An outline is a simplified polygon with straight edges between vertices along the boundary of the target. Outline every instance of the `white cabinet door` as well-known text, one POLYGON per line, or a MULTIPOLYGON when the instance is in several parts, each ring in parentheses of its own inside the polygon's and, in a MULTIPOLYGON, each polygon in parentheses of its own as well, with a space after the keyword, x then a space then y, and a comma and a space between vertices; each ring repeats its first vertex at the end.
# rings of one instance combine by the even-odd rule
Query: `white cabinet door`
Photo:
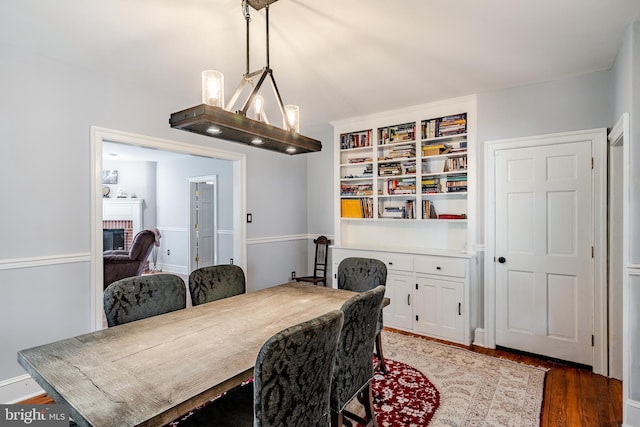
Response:
POLYGON ((423 334, 457 342, 465 342, 465 315, 463 282, 442 280, 424 276, 416 276, 417 290, 415 290, 416 304, 415 313, 417 317, 415 324, 416 332, 423 334))
POLYGON ((387 277, 385 296, 390 299, 390 305, 383 309, 384 324, 389 327, 406 330, 413 330, 413 287, 414 289, 413 275, 407 274, 401 274, 394 271, 389 271, 387 277))

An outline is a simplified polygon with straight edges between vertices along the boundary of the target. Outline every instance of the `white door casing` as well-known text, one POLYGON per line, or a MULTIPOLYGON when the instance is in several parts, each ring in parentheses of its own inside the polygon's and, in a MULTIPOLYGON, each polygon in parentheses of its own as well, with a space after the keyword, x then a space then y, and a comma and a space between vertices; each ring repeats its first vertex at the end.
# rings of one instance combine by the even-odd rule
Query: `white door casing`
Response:
POLYGON ((485 233, 486 239, 485 278, 485 330, 487 347, 502 345, 591 365, 596 373, 606 374, 607 349, 606 304, 606 131, 599 129, 491 142, 485 143, 486 185, 485 233), (497 262, 501 256, 505 258, 504 264, 497 262), (591 347, 592 332, 595 339, 591 347))

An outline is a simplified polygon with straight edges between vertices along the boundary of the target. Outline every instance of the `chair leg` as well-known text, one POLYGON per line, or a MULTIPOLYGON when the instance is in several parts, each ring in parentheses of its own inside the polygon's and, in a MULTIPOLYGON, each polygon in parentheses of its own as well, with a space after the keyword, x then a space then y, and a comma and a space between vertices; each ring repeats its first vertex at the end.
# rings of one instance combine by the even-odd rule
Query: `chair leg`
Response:
POLYGON ((388 371, 385 362, 383 353, 382 344, 381 333, 378 333, 376 336, 375 346, 376 350, 376 354, 378 361, 376 368, 376 369, 380 369, 384 374, 388 373, 388 371))

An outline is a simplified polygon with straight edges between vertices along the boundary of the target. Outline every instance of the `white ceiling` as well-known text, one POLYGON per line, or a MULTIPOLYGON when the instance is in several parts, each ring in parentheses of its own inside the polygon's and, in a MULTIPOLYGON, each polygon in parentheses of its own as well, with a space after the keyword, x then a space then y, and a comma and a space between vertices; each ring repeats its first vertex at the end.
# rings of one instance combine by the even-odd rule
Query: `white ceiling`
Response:
MULTIPOLYGON (((271 65, 285 103, 298 104, 301 109, 302 134, 324 126, 330 121, 444 99, 556 79, 611 68, 627 25, 640 19, 640 0, 280 0, 270 8, 271 65)), ((244 20, 239 0, 5 0, 0 3, 0 41, 121 80, 154 89, 177 101, 174 112, 200 103, 200 71, 214 68, 225 73, 227 100, 244 71, 244 20)), ((252 11, 252 71, 264 66, 264 10, 252 11)), ((282 119, 270 115, 271 122, 277 123, 282 119)))

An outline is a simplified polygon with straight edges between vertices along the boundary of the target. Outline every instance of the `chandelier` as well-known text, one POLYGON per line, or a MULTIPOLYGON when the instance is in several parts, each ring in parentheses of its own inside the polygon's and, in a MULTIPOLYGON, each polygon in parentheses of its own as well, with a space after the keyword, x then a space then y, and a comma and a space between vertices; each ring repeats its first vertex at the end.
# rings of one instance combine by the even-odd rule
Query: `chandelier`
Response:
POLYGON ((209 70, 202 72, 202 104, 171 114, 169 121, 171 127, 208 136, 258 147, 287 154, 296 154, 321 151, 321 141, 299 134, 299 108, 295 105, 285 105, 278 89, 269 61, 269 6, 278 0, 242 0, 242 7, 246 25, 246 70, 234 94, 226 105, 224 99, 224 76, 220 71, 209 70), (251 72, 249 65, 249 36, 250 20, 249 5, 257 11, 265 7, 266 19, 266 65, 261 69, 251 72), (269 78, 282 116, 283 126, 279 127, 270 124, 264 109, 264 98, 258 94, 263 84, 269 78), (250 89, 248 96, 238 110, 232 111, 247 85, 250 89), (247 117, 250 109, 254 118, 247 117))

